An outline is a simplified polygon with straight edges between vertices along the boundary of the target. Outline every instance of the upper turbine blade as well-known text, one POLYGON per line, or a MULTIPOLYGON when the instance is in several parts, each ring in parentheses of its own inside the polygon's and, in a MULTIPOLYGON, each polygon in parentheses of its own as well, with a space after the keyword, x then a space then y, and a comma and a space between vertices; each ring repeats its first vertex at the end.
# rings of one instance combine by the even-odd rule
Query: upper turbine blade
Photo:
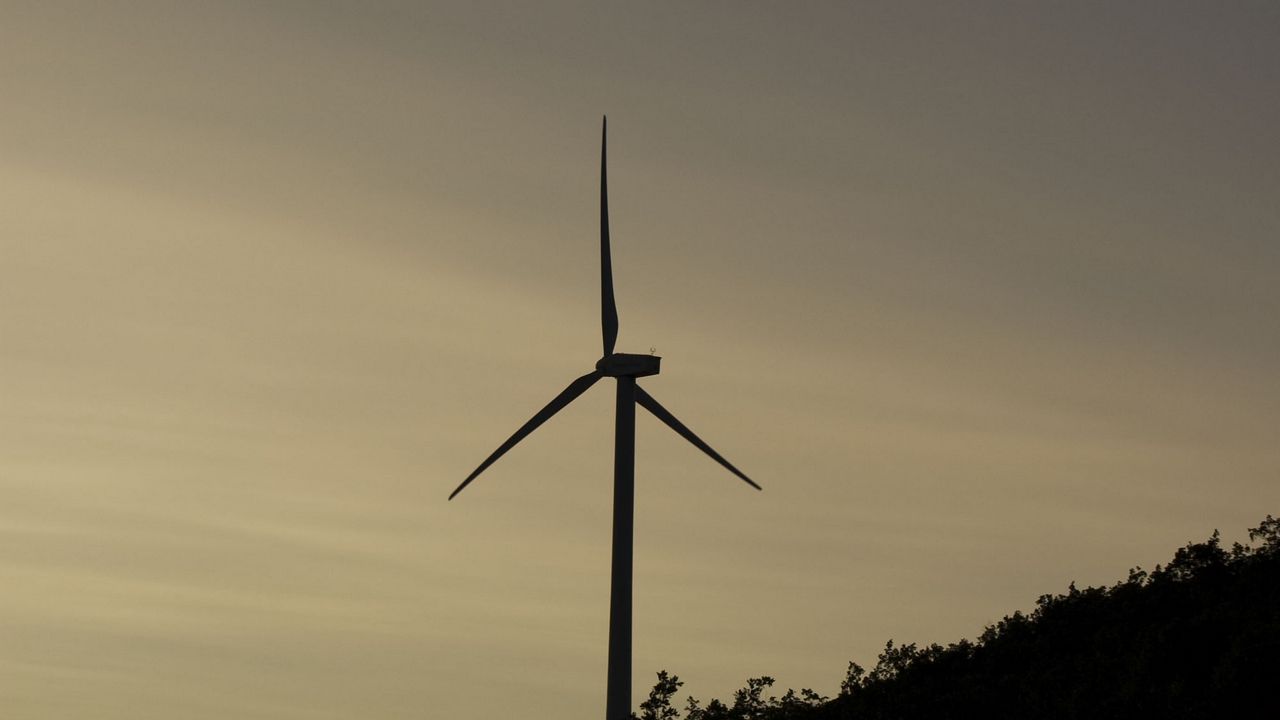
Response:
POLYGON ((731 464, 697 436, 637 384, 635 389, 636 401, 654 415, 683 437, 754 488, 758 490, 762 488, 731 464))
POLYGON ((599 371, 594 371, 577 379, 520 428, 469 475, 449 496, 450 501, 489 466, 526 436, 583 393, 603 376, 599 371))
POLYGON ((607 356, 613 353, 618 332, 618 316, 614 296, 609 235, 606 146, 607 142, 607 116, 602 123, 601 186, 601 263, 603 355, 607 356))

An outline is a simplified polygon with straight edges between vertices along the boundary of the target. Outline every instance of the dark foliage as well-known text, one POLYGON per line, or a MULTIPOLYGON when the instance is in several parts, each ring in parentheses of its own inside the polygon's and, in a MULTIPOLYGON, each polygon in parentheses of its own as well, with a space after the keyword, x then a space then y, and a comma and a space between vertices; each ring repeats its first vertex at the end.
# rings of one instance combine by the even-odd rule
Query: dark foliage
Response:
MULTIPOLYGON (((1041 596, 1030 614, 1015 612, 986 629, 976 641, 961 640, 948 646, 887 643, 870 673, 851 661, 839 696, 831 700, 807 689, 766 696, 774 681, 769 677, 752 678, 729 705, 715 699, 704 705, 690 696, 684 710, 683 720, 897 720, 963 718, 1151 718, 1174 719, 1276 716, 1273 687, 1280 676, 1280 520, 1268 516, 1248 534, 1255 545, 1222 549, 1217 531, 1206 541, 1181 547, 1169 564, 1148 572, 1135 567, 1124 580, 1111 587, 1078 589, 1072 583, 1065 594, 1041 596)), ((670 701, 683 683, 664 671, 639 716, 643 720, 681 720, 670 701)))

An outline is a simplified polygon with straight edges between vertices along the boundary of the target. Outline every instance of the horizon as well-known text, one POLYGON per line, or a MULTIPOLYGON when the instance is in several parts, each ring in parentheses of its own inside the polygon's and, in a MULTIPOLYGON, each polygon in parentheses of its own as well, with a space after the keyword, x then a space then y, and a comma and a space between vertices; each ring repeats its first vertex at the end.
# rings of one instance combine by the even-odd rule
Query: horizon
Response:
POLYGON ((531 716, 600 716, 604 704, 613 459, 612 392, 587 392, 505 455, 455 503, 445 498, 492 449, 600 355, 599 129, 608 114, 610 231, 621 350, 662 355, 663 373, 644 384, 675 416, 767 490, 757 494, 645 412, 636 423, 633 708, 665 667, 687 681, 679 696, 724 697, 750 676, 835 695, 848 660, 870 666, 886 641, 951 643, 1067 584, 1106 585, 1219 528, 1228 546, 1267 513, 1280 515, 1280 282, 1280 178, 1277 9, 1264 4, 1207 8, 1151 3, 1000 10, 946 5, 646 8, 561 3, 535 8, 428 7, 388 1, 363 6, 20 6, 0 29, 7 113, 0 117, 0 185, 10 210, 0 222, 0 584, 0 705, 25 718, 408 717, 490 718, 518 704, 531 716))

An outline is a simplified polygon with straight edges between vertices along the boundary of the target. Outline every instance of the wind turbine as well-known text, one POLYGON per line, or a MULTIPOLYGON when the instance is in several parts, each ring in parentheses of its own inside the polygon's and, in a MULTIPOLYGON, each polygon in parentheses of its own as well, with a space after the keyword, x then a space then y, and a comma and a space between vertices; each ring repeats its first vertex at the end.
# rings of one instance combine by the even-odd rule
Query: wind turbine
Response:
POLYGON ((525 437, 605 376, 617 379, 611 586, 606 720, 624 720, 629 716, 631 703, 632 578, 633 559, 635 404, 639 404, 691 443, 755 489, 762 489, 702 440, 635 382, 637 378, 659 374, 660 356, 613 352, 619 328, 612 281, 607 198, 607 121, 606 117, 602 124, 601 185, 601 264, 603 355, 595 364, 595 370, 575 380, 520 428, 474 470, 449 496, 450 501, 488 467, 525 437))

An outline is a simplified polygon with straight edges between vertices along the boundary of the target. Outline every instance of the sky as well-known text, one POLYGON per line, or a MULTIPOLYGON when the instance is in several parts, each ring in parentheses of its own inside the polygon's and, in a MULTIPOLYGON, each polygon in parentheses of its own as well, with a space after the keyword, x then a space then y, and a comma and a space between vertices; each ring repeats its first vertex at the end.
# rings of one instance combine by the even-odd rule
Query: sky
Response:
POLYGON ((613 393, 603 382, 524 441, 450 503, 445 497, 494 447, 599 357, 598 177, 600 117, 609 115, 610 207, 621 351, 661 354, 663 373, 640 384, 763 487, 757 494, 642 411, 637 418, 634 697, 638 704, 661 668, 687 681, 680 696, 725 697, 756 675, 834 695, 849 660, 870 666, 886 641, 952 643, 1068 584, 1110 584, 1219 529, 1230 543, 1280 507, 1280 142, 1280 11, 1274 3, 1127 2, 1123 3, 116 3, 6 2, 0 10, 0 670, 0 713, 25 720, 190 718, 583 718, 603 715, 609 584, 613 393))

